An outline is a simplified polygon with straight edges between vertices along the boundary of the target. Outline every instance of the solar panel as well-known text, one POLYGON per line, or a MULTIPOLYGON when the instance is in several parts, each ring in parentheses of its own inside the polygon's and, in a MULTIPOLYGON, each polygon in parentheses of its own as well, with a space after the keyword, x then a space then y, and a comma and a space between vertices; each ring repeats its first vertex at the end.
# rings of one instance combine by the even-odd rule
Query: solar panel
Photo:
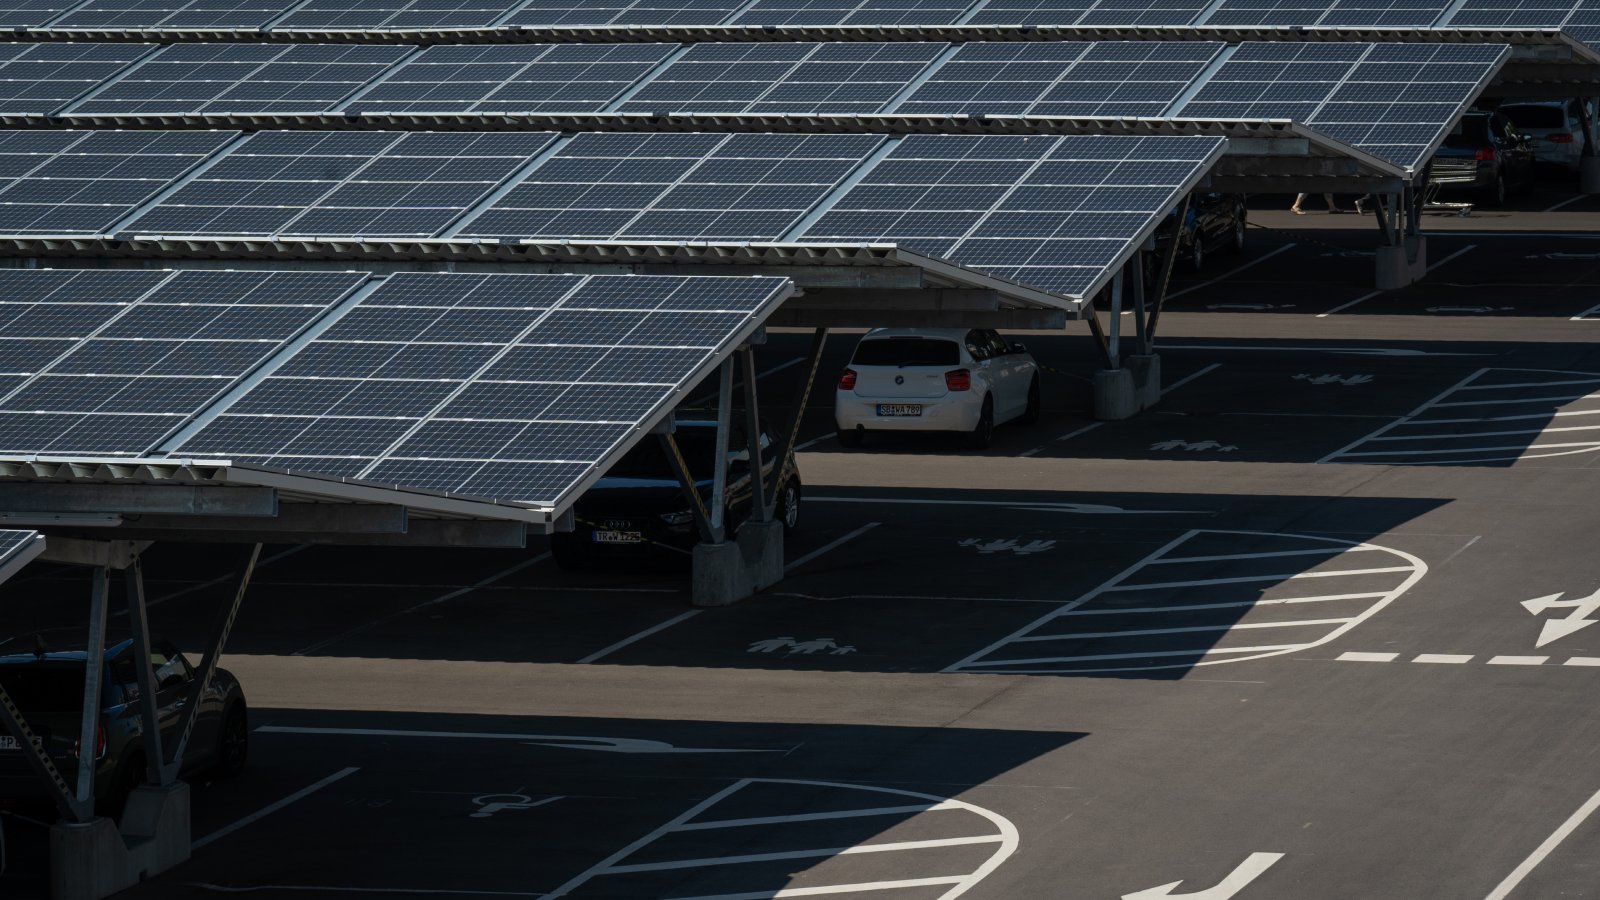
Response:
POLYGON ((143 63, 66 110, 73 114, 204 114, 208 113, 313 114, 328 111, 415 48, 393 45, 231 44, 171 44, 143 63))
POLYGON ((1439 24, 1451 27, 1559 27, 1565 25, 1577 9, 1589 5, 1581 0, 1464 0, 1453 14, 1443 19, 1439 24))
POLYGON ((885 140, 878 135, 700 134, 616 134, 584 133, 571 140, 497 202, 461 227, 459 235, 523 238, 717 240, 775 240, 781 237, 885 140))
POLYGON ((1203 24, 1210 26, 1309 26, 1336 27, 1425 27, 1433 24, 1450 4, 1447 0, 1337 0, 1331 3, 1312 0, 1224 0, 1205 18, 1203 24))
POLYGON ((45 43, 41 44, 14 43, 0 45, 0 113, 42 115, 53 113, 75 98, 95 88, 103 81, 154 49, 154 44, 45 43))
POLYGON ((756 0, 728 24, 772 26, 826 26, 833 25, 856 26, 889 25, 951 25, 959 22, 971 7, 975 5, 975 0, 756 0))
POLYGON ((1405 167, 1419 166, 1509 53, 1505 45, 1427 44, 1246 43, 1240 46, 1178 113, 1179 117, 1222 118, 1289 118, 1309 125, 1333 137, 1405 167))
POLYGON ((9 0, 0 11, 0 27, 13 28, 30 28, 43 26, 67 11, 78 5, 81 0, 9 0))
POLYGON ((26 378, 0 398, 0 452, 140 456, 212 401, 369 277, 364 273, 95 270, 0 270, 0 316, 6 319, 0 344, 0 369, 26 378))
POLYGON ((495 113, 600 112, 678 48, 673 44, 555 45, 511 44, 503 45, 435 45, 390 71, 347 107, 354 112, 495 113))
POLYGON ((1199 137, 913 135, 905 138, 801 235, 801 241, 888 241, 1011 280, 1068 295, 1082 295, 1114 263, 1125 256, 1203 175, 1221 151, 1222 139, 1199 137))
POLYGON ((398 29, 474 28, 491 26, 520 4, 520 0, 310 0, 271 25, 274 30, 343 30, 398 29))
POLYGON ((555 135, 543 132, 439 133, 273 131, 258 133, 126 227, 135 234, 322 235, 377 237, 434 237, 549 145, 555 135))
POLYGON ((893 110, 898 113, 993 115, 1104 116, 1160 116, 1226 46, 1220 42, 1145 42, 976 43, 963 45, 933 76, 893 110))
POLYGON ((69 131, 44 132, 13 131, 0 133, 0 234, 57 234, 102 233, 237 136, 237 132, 198 131, 176 132, 105 131, 101 132, 69 131))
POLYGON ((21 555, 26 550, 40 540, 39 532, 31 530, 5 529, 0 531, 0 574, 0 581, 12 573, 6 570, 6 566, 21 555))
POLYGON ((947 47, 943 43, 776 43, 695 45, 618 108, 625 112, 691 112, 711 114, 827 114, 874 113, 882 110, 947 47))
POLYGON ((90 0, 51 24, 51 28, 89 30, 146 29, 245 29, 262 27, 293 5, 295 0, 90 0))
POLYGON ((1145 26, 1188 25, 1210 5, 1210 0, 989 0, 967 20, 974 25, 1145 26))
POLYGON ((713 25, 721 23, 736 9, 743 5, 743 0, 527 0, 504 24, 523 26, 690 25, 713 25))
POLYGON ((392 276, 316 339, 178 448, 180 454, 222 455, 241 462, 514 502, 555 504, 639 436, 641 423, 665 411, 788 292, 786 279, 745 277, 609 276, 406 273, 392 276))

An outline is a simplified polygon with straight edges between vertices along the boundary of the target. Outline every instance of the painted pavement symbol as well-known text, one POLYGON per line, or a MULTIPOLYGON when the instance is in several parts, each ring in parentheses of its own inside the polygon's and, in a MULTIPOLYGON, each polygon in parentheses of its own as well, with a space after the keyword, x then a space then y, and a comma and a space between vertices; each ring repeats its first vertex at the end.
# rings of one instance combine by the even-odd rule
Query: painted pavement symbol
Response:
POLYGON ((831 638, 824 637, 805 641, 797 641, 791 635, 754 641, 750 644, 746 652, 772 654, 780 650, 786 651, 785 655, 801 654, 810 655, 821 653, 828 655, 849 655, 858 651, 854 645, 840 645, 831 638))
POLYGON ((990 555, 1007 552, 1020 556, 1026 556, 1052 549, 1056 544, 1056 540, 1031 540, 1024 544, 1012 539, 996 539, 987 541, 977 538, 968 538, 957 542, 958 546, 975 548, 980 555, 990 555))
POLYGON ((1208 889, 1194 892, 1174 893, 1175 889, 1182 884, 1182 880, 1169 883, 1161 886, 1123 895, 1122 900, 1183 900, 1228 900, 1236 895, 1283 857, 1283 853, 1255 852, 1248 857, 1218 884, 1208 889))
POLYGON ((1557 609, 1571 609, 1570 613, 1563 617, 1549 619, 1544 622, 1535 647, 1540 647, 1576 632, 1600 620, 1591 618, 1600 608, 1600 588, 1593 593, 1583 598, 1563 601, 1564 591, 1524 601, 1520 604, 1535 616, 1557 609))
POLYGON ((1315 385, 1336 384, 1351 386, 1372 383, 1375 377, 1368 374, 1356 374, 1347 376, 1340 374, 1323 374, 1314 376, 1309 374, 1297 374, 1292 376, 1292 380, 1303 380, 1315 385))
POLYGON ((1181 450, 1189 452, 1202 452, 1206 451, 1221 452, 1233 452, 1239 449, 1236 445, 1224 445, 1215 440, 1207 440, 1192 442, 1181 439, 1169 439, 1151 444, 1149 449, 1153 451, 1164 451, 1181 450))
POLYGON ((1336 661, 1375 663, 1386 663, 1400 661, 1425 664, 1449 664, 1462 665, 1478 661, 1488 665, 1513 666, 1542 666, 1547 665, 1577 668, 1600 667, 1600 657, 1573 656, 1560 661, 1548 656, 1510 655, 1489 655, 1481 657, 1475 654, 1419 653, 1406 660, 1401 660, 1402 654, 1395 652, 1370 652, 1348 651, 1337 657, 1336 661))

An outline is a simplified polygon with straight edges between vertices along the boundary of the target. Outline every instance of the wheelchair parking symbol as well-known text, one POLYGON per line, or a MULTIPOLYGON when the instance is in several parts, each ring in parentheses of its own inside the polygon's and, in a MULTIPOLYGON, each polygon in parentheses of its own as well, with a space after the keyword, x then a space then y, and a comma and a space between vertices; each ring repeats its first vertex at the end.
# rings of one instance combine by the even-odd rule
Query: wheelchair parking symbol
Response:
POLYGON ((480 808, 468 816, 474 818, 487 818, 505 810, 523 810, 530 809, 562 799, 561 795, 542 798, 536 801, 525 795, 514 793, 492 794, 475 797, 472 802, 480 808))

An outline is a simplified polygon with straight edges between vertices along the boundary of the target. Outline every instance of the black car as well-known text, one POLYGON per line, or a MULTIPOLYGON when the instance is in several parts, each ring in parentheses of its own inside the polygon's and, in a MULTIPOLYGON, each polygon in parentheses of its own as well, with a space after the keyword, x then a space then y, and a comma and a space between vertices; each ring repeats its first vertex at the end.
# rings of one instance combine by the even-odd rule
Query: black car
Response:
MULTIPOLYGON (((86 654, 83 650, 50 652, 41 643, 24 650, 30 639, 20 637, 0 646, 0 680, 35 736, 69 785, 76 783, 80 750, 78 746, 85 677, 86 654)), ((99 815, 119 816, 131 790, 145 780, 146 766, 133 641, 123 640, 106 647, 101 680, 100 716, 94 749, 96 810, 99 815)), ((248 750, 247 707, 240 683, 227 671, 218 667, 201 701, 182 767, 187 772, 212 767, 224 776, 237 775, 245 767, 248 750)), ((181 653, 167 641, 152 644, 151 658, 164 753, 177 738, 182 710, 196 673, 181 653)), ((31 768, 16 739, 0 727, 0 800, 11 802, 49 801, 48 789, 31 768)))
MULTIPOLYGON (((551 548, 556 564, 570 570, 585 568, 609 558, 652 553, 684 559, 699 538, 688 501, 656 436, 647 436, 580 497, 574 507, 575 531, 552 535, 551 548)), ((675 438, 704 503, 711 502, 716 419, 680 415, 675 421, 675 438)), ((742 413, 735 413, 729 432, 725 519, 730 536, 752 513, 752 488, 742 413)), ((792 453, 778 478, 776 517, 783 522, 786 535, 797 527, 802 487, 792 453)), ((774 439, 764 430, 759 439, 763 448, 762 469, 769 487, 776 452, 774 439)))
POLYGON ((1445 191, 1468 190, 1476 192, 1481 203, 1488 205, 1502 205, 1511 189, 1526 190, 1533 185, 1535 174, 1534 152, 1528 141, 1503 114, 1489 112, 1469 112, 1461 118, 1430 161, 1427 178, 1429 185, 1445 191))
MULTIPOLYGON (((1178 262, 1198 272, 1204 267, 1207 255, 1214 252, 1237 253, 1244 248, 1247 223, 1247 209, 1244 194, 1208 192, 1193 194, 1179 235, 1178 262)), ((1177 211, 1173 210, 1158 227, 1154 235, 1155 247, 1147 273, 1153 275, 1172 239, 1177 226, 1177 211)))

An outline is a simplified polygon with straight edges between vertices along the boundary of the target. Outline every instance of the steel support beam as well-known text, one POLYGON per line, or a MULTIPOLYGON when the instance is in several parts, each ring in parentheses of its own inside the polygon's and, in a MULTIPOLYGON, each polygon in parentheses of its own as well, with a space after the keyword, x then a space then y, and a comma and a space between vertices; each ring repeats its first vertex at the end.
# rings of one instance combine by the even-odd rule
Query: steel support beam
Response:
POLYGON ((1085 318, 1091 334, 1100 349, 1105 368, 1109 370, 1116 370, 1119 366, 1119 360, 1112 355, 1107 335, 1099 319, 1094 300, 1100 295, 1091 297, 1085 307, 1086 314, 1085 318))
POLYGON ((726 503, 727 480, 729 463, 728 452, 730 441, 733 361, 725 360, 719 370, 719 386, 717 404, 717 414, 712 463, 713 467, 712 493, 709 514, 713 543, 719 543, 727 538, 726 503))
POLYGON ((766 493, 767 501, 766 519, 771 520, 781 484, 797 444, 799 432, 815 381, 825 347, 828 333, 828 328, 818 328, 814 333, 802 380, 797 386, 789 411, 789 426, 782 435, 773 468, 772 481, 766 493))
POLYGON ((1012 308, 992 310, 887 310, 852 308, 790 307, 786 304, 769 317, 768 324, 773 327, 828 328, 914 327, 929 328, 981 328, 1001 330, 1061 330, 1069 321, 1068 311, 1039 308, 1012 308))
POLYGON ((75 795, 80 806, 92 808, 94 804, 94 776, 98 761, 98 737, 100 725, 102 679, 104 668, 104 657, 109 586, 109 568, 97 566, 92 569, 88 626, 85 651, 85 672, 79 733, 77 779, 75 795))
POLYGON ((72 512, 258 516, 273 516, 278 512, 277 493, 273 488, 202 485, 170 486, 44 483, 0 484, 0 509, 18 512, 72 512))
POLYGON ((27 763, 37 776, 49 784, 49 793, 59 812, 66 818, 78 823, 87 822, 92 816, 92 805, 86 806, 80 803, 58 768, 44 751, 41 741, 28 726, 22 714, 4 687, 0 684, 0 723, 19 743, 27 763))
POLYGON ((199 522, 193 516, 147 515, 128 521, 122 530, 159 531, 167 529, 269 533, 290 532, 307 533, 404 534, 409 526, 405 507, 327 503, 286 503, 279 506, 277 515, 269 518, 246 516, 208 516, 199 522))
POLYGON ((1119 367, 1121 358, 1120 348, 1122 327, 1121 320, 1125 268, 1119 268, 1113 276, 1110 288, 1109 331, 1107 343, 1107 351, 1110 358, 1118 364, 1111 367, 1119 367))
POLYGON ((753 349, 747 347, 737 351, 741 364, 745 425, 747 444, 747 465, 752 491, 752 512, 758 522, 770 521, 772 510, 767 504, 762 452, 760 442, 761 432, 754 355, 753 349))
POLYGON ((702 542, 714 543, 715 539, 710 519, 701 495, 689 470, 674 435, 670 433, 659 433, 658 438, 669 465, 687 500, 702 542))
POLYGON ((1150 355, 1153 351, 1153 342, 1148 331, 1148 323, 1146 319, 1146 288, 1144 280, 1145 268, 1143 255, 1137 254, 1128 262, 1128 274, 1131 282, 1134 311, 1135 332, 1138 355, 1150 355))
MULTIPOLYGON (((514 549, 526 547, 527 526, 520 522, 465 520, 429 520, 411 518, 404 532, 271 531, 271 538, 274 543, 344 546, 428 547, 450 547, 465 546, 514 549)), ((204 519, 189 522, 187 529, 148 530, 132 524, 117 528, 116 533, 130 537, 172 542, 257 543, 264 537, 262 529, 214 530, 204 519)))
MULTIPOLYGON (((1160 316, 1167 298, 1172 273, 1177 255, 1179 242, 1175 230, 1173 239, 1168 243, 1159 262, 1154 301, 1145 330, 1146 339, 1153 343, 1155 339, 1160 316)), ((1191 204, 1192 195, 1185 195, 1176 212, 1176 221, 1179 226, 1184 222, 1191 204)))
POLYGON ((144 547, 148 546, 149 541, 125 540, 89 540, 53 535, 48 538, 45 550, 38 555, 40 560, 66 564, 99 567, 121 570, 132 564, 144 547))
POLYGON ((929 288, 914 290, 809 289, 803 294, 785 301, 784 306, 788 308, 804 309, 813 308, 836 309, 860 308, 874 311, 897 310, 925 311, 932 310, 995 310, 1000 308, 999 293, 993 290, 929 288))
POLYGON ((136 559, 124 572, 127 608, 133 639, 133 660, 139 692, 139 705, 148 783, 162 785, 170 783, 165 766, 157 707, 157 695, 159 687, 155 682, 151 661, 151 646, 141 565, 136 559))
POLYGON ((261 551, 261 544, 257 543, 253 547, 240 578, 240 582, 232 600, 223 611, 184 701, 176 731, 177 737, 163 766, 161 783, 165 784, 175 780, 181 770, 182 764, 204 694, 209 688, 223 649, 229 636, 261 551))

